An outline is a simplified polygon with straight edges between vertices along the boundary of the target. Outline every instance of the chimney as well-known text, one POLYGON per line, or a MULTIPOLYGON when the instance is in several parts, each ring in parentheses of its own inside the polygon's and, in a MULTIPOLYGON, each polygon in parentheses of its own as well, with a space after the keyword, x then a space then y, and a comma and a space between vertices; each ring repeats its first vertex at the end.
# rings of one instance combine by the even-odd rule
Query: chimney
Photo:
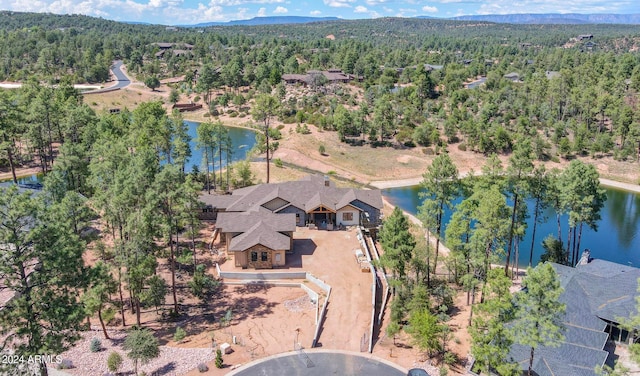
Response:
POLYGON ((577 265, 585 265, 589 263, 591 259, 590 256, 590 251, 589 249, 585 249, 583 252, 581 257, 577 265))
POLYGON ((328 175, 324 175, 324 185, 325 187, 329 187, 330 185, 330 179, 328 175))

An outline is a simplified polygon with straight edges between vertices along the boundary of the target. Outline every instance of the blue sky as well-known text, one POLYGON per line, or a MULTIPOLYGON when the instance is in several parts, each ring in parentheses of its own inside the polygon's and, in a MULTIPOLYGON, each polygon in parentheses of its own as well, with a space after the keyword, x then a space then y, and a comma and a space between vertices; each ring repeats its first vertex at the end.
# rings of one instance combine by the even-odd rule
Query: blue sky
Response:
POLYGON ((432 0, 428 1, 412 0, 0 0, 0 9, 33 12, 47 12, 59 14, 82 14, 120 21, 138 21, 170 25, 247 19, 258 16, 294 15, 299 16, 333 16, 348 19, 358 19, 394 16, 411 17, 422 15, 438 17, 450 17, 460 15, 525 13, 640 13, 640 0, 487 0, 432 0))

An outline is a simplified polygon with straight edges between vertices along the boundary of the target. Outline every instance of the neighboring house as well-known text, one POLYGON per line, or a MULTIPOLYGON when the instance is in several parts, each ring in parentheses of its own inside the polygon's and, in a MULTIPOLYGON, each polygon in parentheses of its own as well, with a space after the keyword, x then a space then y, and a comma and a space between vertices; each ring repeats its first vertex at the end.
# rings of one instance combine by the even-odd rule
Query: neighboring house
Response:
POLYGON ((577 39, 581 41, 584 40, 590 40, 594 37, 593 36, 592 34, 585 34, 581 35, 578 35, 578 37, 577 39))
MULTIPOLYGON (((533 369, 539 376, 553 375, 574 376, 596 376, 595 367, 604 365, 609 353, 603 349, 608 339, 626 343, 635 340, 635 335, 620 327, 620 321, 637 314, 636 301, 640 269, 625 265, 589 258, 589 252, 585 251, 578 265, 574 268, 557 264, 552 264, 559 276, 564 291, 559 300, 567 306, 563 321, 565 329, 563 342, 556 348, 543 346, 535 349, 533 369)), ((527 370, 530 354, 530 348, 519 345, 513 345, 509 356, 521 365, 523 370, 527 370)))
POLYGON ((282 80, 287 84, 301 84, 306 85, 310 82, 307 81, 308 77, 309 79, 308 75, 298 74, 283 74, 282 76, 282 80))
POLYGON ((245 268, 249 267, 257 269, 271 268, 285 265, 286 252, 292 251, 293 245, 293 233, 296 228, 295 214, 275 214, 267 210, 262 210, 239 213, 219 213, 216 224, 221 236, 221 243, 225 246, 227 253, 234 253, 235 266, 245 268))
POLYGON ((288 84, 301 84, 306 86, 313 82, 315 76, 322 76, 326 79, 327 83, 348 83, 354 80, 358 81, 362 81, 364 77, 345 73, 339 69, 330 69, 324 71, 314 70, 310 70, 305 74, 283 74, 281 78, 288 84))
POLYGON ((436 65, 428 64, 424 64, 424 67, 427 72, 429 72, 435 70, 439 70, 443 69, 443 65, 436 65))
POLYGON ((158 42, 150 44, 158 47, 159 51, 155 53, 155 59, 161 59, 165 57, 165 51, 172 50, 173 55, 178 57, 183 56, 191 56, 192 54, 193 45, 185 43, 174 43, 158 42))
POLYGON ((381 192, 377 190, 368 190, 349 188, 337 188, 326 176, 310 175, 298 181, 269 184, 262 184, 234 190, 231 195, 212 195, 204 194, 200 196, 200 200, 204 205, 203 214, 207 214, 208 219, 213 219, 223 212, 234 212, 238 213, 266 209, 274 213, 292 213, 296 215, 296 226, 303 226, 312 225, 318 228, 331 230, 336 226, 345 226, 362 225, 366 227, 374 227, 380 224, 381 211, 383 206, 381 192))

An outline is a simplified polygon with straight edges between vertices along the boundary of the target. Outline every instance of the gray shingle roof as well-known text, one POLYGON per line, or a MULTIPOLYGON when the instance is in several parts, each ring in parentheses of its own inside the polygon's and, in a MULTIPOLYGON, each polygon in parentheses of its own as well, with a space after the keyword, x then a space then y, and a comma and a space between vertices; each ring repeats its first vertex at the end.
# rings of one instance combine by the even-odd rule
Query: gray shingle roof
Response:
POLYGON ((291 245, 291 241, 289 236, 283 234, 283 232, 294 232, 296 228, 296 218, 294 213, 282 214, 275 214, 263 208, 261 210, 241 213, 233 212, 223 212, 218 214, 216 225, 223 233, 240 233, 232 239, 228 247, 228 251, 243 251, 258 244, 260 244, 273 250, 290 250, 291 245))
POLYGON ((321 205, 334 211, 338 210, 356 200, 379 209, 383 207, 381 192, 377 190, 364 190, 348 188, 338 188, 331 182, 326 187, 324 177, 316 175, 310 175, 300 180, 270 184, 262 184, 237 190, 230 195, 223 196, 207 195, 201 195, 199 199, 207 205, 228 211, 239 212, 254 210, 277 197, 284 199, 294 206, 308 212, 321 205))
POLYGON ((229 251, 244 251, 258 244, 262 245, 273 250, 290 250, 291 245, 291 241, 289 237, 279 232, 274 231, 266 222, 259 222, 246 232, 233 238, 229 245, 229 251))
POLYGON ((242 213, 230 212, 223 212, 218 214, 216 225, 223 232, 229 232, 233 233, 246 232, 253 228, 256 224, 264 222, 268 227, 274 231, 283 232, 293 232, 296 228, 295 214, 275 214, 265 209, 263 210, 242 213))
MULTIPOLYGON (((640 269, 607 261, 591 259, 587 264, 581 264, 574 268, 557 264, 552 264, 558 275, 564 291, 559 300, 566 305, 566 311, 563 319, 565 340, 558 348, 542 347, 536 349, 533 370, 540 376, 596 376, 595 367, 603 365, 609 353, 603 350, 609 335, 605 331, 607 324, 605 320, 618 323, 622 317, 627 318, 637 313, 635 300, 640 276, 640 269)), ((523 369, 527 370, 530 349, 520 345, 512 345, 509 356, 515 361, 520 363, 523 369)))

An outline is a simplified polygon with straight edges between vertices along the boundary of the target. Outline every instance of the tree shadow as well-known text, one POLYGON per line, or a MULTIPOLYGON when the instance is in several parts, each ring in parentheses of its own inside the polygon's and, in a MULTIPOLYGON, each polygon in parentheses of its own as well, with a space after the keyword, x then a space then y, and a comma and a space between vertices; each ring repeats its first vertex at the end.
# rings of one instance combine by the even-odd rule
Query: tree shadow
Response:
POLYGON ((317 247, 316 243, 311 239, 293 239, 293 252, 286 255, 286 265, 282 268, 299 268, 303 267, 302 256, 309 256, 313 255, 317 247))
POLYGON ((176 370, 176 363, 175 361, 171 361, 163 366, 151 372, 151 375, 159 375, 157 376, 171 374, 172 372, 176 370))

